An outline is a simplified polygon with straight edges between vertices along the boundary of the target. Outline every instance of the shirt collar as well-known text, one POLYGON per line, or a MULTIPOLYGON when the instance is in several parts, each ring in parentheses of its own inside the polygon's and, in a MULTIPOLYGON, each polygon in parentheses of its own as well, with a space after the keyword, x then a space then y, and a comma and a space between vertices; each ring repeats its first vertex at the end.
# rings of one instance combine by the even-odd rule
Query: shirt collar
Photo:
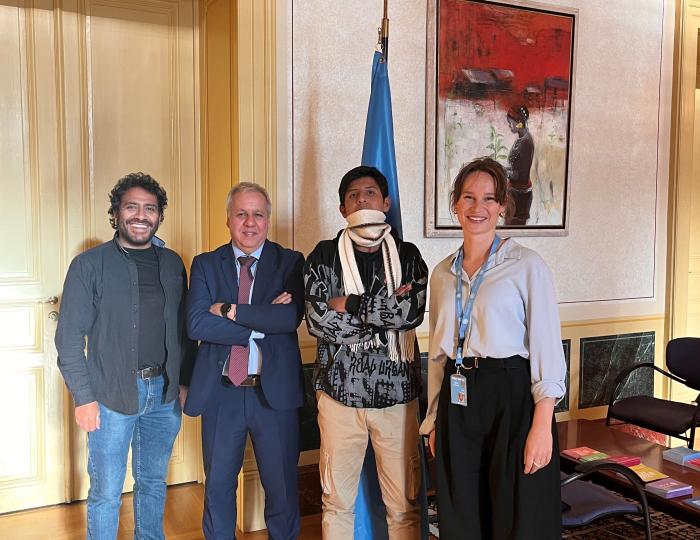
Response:
MULTIPOLYGON (((521 259, 521 245, 509 238, 506 238, 502 240, 502 246, 497 251, 495 255, 494 267, 499 265, 507 259, 521 259)), ((450 261, 450 270, 453 275, 457 275, 456 261, 461 245, 452 255, 450 261)))
POLYGON ((241 250, 236 246, 232 242, 231 244, 236 261, 237 264, 239 264, 238 261, 239 257, 243 257, 250 256, 254 257, 256 259, 255 263, 259 260, 265 244, 265 242, 257 249, 249 255, 241 250))

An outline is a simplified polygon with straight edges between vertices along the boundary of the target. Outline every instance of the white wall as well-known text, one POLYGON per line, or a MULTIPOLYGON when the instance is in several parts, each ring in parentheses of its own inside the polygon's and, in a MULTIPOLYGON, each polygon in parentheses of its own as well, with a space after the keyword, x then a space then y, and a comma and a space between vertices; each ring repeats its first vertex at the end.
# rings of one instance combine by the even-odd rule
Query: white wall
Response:
MULTIPOLYGON (((564 320, 659 314, 664 312, 666 229, 674 8, 656 0, 549 0, 539 6, 578 8, 574 105, 571 138, 569 236, 518 239, 538 251, 553 268, 564 320)), ((278 4, 278 96, 289 96, 280 105, 280 142, 279 183, 289 189, 288 222, 292 223, 288 241, 307 255, 319 239, 334 236, 344 223, 338 212, 337 186, 343 173, 360 162, 369 91, 372 59, 383 2, 376 0, 331 1, 325 0, 280 0, 278 4)), ((458 239, 425 239, 423 222, 424 184, 426 2, 422 0, 390 0, 390 69, 397 160, 405 238, 417 244, 431 268, 458 245, 458 239)))

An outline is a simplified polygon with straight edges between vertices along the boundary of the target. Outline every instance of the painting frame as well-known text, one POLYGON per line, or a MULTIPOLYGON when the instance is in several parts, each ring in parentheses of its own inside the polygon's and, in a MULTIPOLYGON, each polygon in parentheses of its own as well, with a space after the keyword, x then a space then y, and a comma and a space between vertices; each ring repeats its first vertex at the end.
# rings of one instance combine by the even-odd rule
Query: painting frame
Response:
MULTIPOLYGON (((438 145, 444 134, 438 131, 443 127, 438 117, 440 107, 439 98, 440 87, 438 58, 449 58, 450 51, 440 50, 439 8, 449 0, 429 0, 426 27, 426 49, 425 154, 425 195, 424 224, 426 237, 462 237, 461 227, 453 216, 450 224, 446 224, 446 215, 449 210, 448 198, 445 194, 445 189, 453 181, 444 172, 438 170, 438 163, 445 163, 446 144, 438 145)), ((465 4, 483 5, 563 17, 571 21, 568 87, 566 97, 565 157, 559 160, 559 177, 563 166, 563 179, 559 179, 556 202, 561 213, 556 223, 513 225, 499 224, 498 231, 504 236, 565 236, 569 234, 570 200, 573 147, 571 136, 573 132, 578 18, 579 10, 575 8, 548 5, 528 0, 457 0, 465 4)), ((542 112, 546 108, 546 88, 542 112)), ((465 97, 466 102, 476 102, 471 97, 465 97)), ((486 153, 474 153, 472 159, 486 153)))

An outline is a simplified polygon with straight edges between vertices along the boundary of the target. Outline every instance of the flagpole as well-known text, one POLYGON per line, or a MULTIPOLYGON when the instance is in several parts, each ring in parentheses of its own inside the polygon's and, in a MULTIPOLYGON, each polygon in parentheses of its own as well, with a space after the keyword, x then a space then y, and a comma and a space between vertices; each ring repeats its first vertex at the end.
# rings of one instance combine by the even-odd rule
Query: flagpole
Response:
POLYGON ((388 0, 384 0, 384 9, 382 21, 380 31, 380 43, 382 51, 382 61, 385 62, 388 60, 388 42, 389 30, 388 7, 388 0))

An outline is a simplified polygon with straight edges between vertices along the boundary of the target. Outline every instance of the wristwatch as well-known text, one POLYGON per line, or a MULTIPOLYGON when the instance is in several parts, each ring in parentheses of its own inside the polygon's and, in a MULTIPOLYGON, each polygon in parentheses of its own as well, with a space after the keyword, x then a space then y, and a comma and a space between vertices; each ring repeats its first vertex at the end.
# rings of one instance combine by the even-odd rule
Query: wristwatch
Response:
POLYGON ((229 303, 223 303, 220 308, 220 312, 222 317, 224 318, 228 318, 228 314, 232 307, 233 306, 229 303))

